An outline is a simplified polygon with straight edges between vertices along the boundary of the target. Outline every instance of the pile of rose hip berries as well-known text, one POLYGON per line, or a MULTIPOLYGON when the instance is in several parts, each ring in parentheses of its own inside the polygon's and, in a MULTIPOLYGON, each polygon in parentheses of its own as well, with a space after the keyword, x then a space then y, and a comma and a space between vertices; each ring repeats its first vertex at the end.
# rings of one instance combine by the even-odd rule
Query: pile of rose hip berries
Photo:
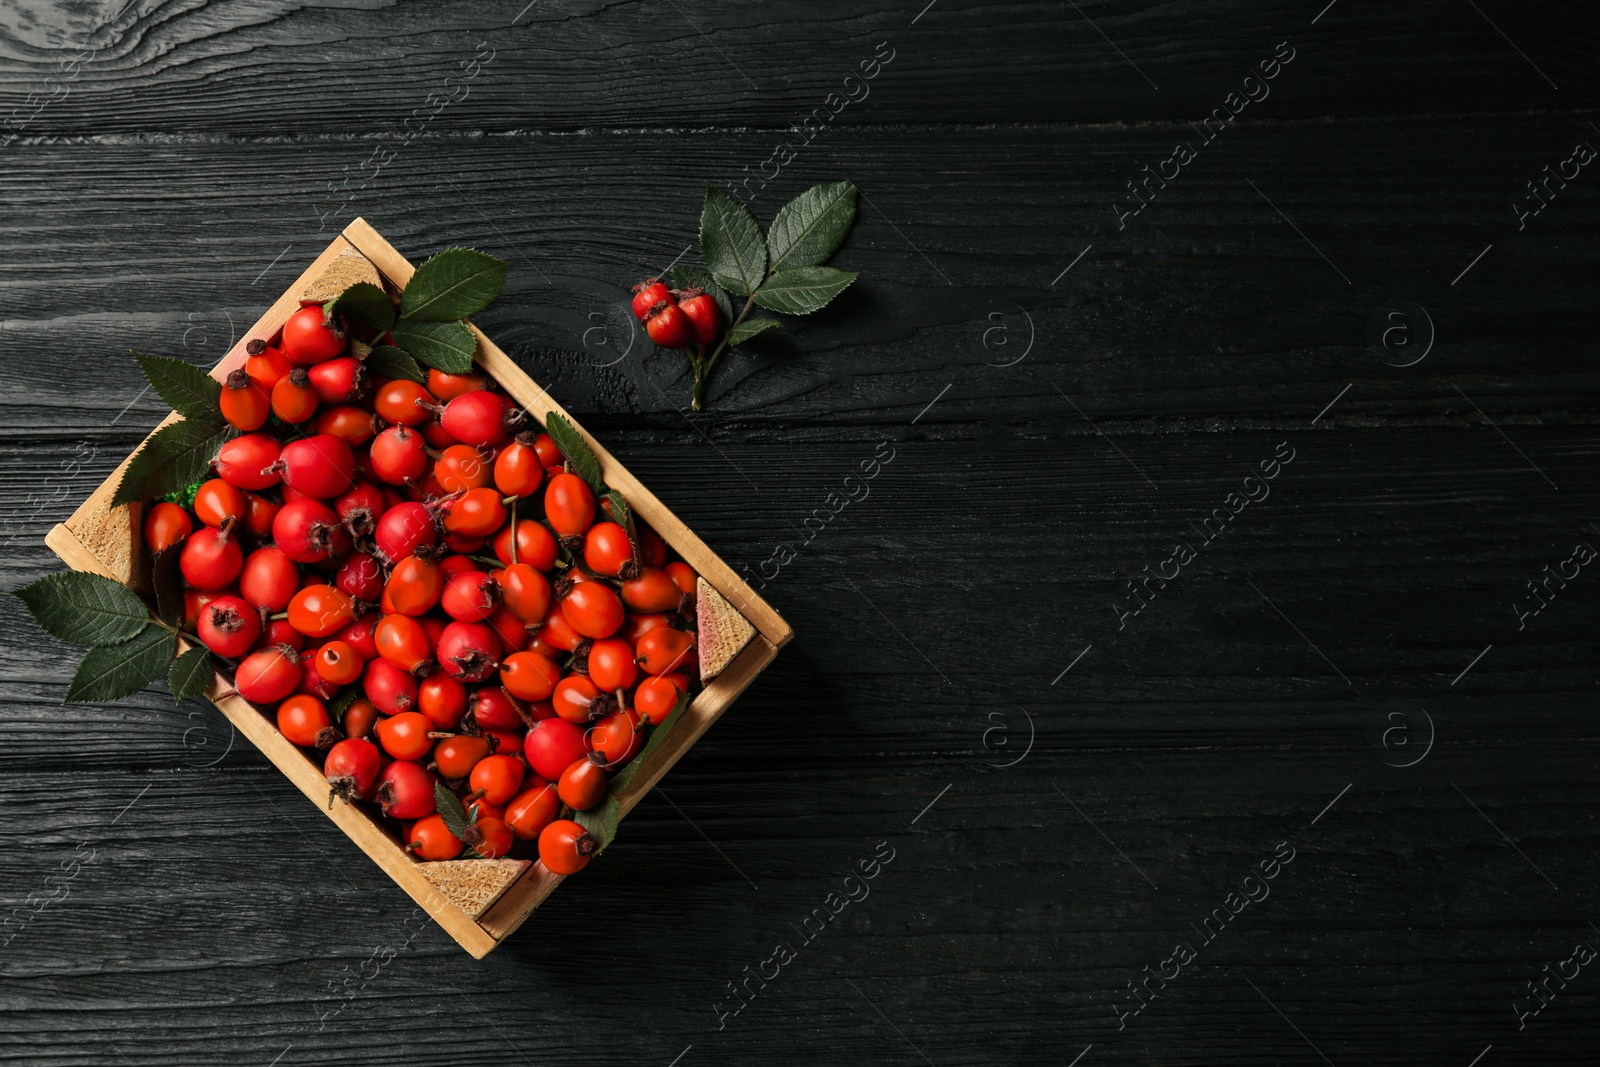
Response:
POLYGON ((652 341, 661 347, 679 349, 694 345, 703 345, 714 341, 721 330, 723 319, 721 308, 712 296, 699 289, 673 290, 657 279, 652 278, 633 286, 632 312, 644 325, 652 341))
POLYGON ((426 386, 412 380, 369 380, 337 322, 327 324, 319 306, 293 314, 276 345, 252 341, 246 365, 228 378, 222 394, 223 415, 241 434, 223 445, 189 510, 168 501, 147 508, 143 534, 152 552, 178 545, 189 631, 232 668, 237 693, 266 711, 274 706, 283 737, 321 756, 334 795, 378 805, 416 857, 429 861, 532 853, 558 875, 581 870, 598 843, 565 812, 590 810, 605 801, 608 776, 640 751, 646 727, 661 723, 697 679, 691 624, 696 575, 642 522, 630 533, 611 518, 612 501, 570 472, 550 435, 519 430, 526 416, 482 375, 429 372, 426 386), (436 809, 435 783, 442 781, 476 817, 461 839, 436 809))

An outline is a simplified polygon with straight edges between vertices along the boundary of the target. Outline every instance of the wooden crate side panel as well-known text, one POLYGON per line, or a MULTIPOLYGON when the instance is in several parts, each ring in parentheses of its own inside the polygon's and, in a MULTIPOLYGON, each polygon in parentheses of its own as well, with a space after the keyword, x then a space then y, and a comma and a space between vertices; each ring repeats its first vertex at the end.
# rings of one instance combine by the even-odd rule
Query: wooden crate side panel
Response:
MULTIPOLYGON (((780 648, 792 638, 792 631, 778 613, 586 431, 487 336, 472 325, 479 347, 478 362, 523 406, 542 418, 555 411, 574 423, 599 458, 607 483, 620 491, 633 507, 694 569, 711 583, 772 643, 780 648)), ((347 226, 343 235, 376 266, 384 276, 403 288, 416 268, 361 218, 347 226)))

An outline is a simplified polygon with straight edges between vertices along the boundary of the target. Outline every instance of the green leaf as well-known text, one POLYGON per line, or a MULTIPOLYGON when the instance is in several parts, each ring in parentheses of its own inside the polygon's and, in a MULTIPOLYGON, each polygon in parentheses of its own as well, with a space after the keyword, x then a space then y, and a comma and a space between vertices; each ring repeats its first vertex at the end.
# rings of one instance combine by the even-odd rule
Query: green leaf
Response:
POLYGON ((441 781, 436 781, 434 789, 435 793, 436 807, 450 833, 460 839, 464 839, 470 824, 465 808, 460 799, 441 781))
POLYGON ((748 208, 722 191, 708 184, 702 211, 699 235, 702 257, 713 279, 733 293, 747 296, 760 286, 767 273, 768 253, 765 239, 758 224, 748 208))
POLYGON ((112 500, 112 507, 161 496, 186 489, 204 473, 220 448, 235 432, 225 424, 186 419, 161 427, 143 446, 126 469, 112 500))
POLYGON ((823 266, 810 266, 784 270, 776 273, 752 297, 757 304, 770 310, 795 315, 809 314, 821 309, 855 280, 857 273, 823 266))
POLYGON ((740 345, 771 328, 781 325, 779 320, 767 318, 746 320, 729 330, 726 342, 730 345, 740 345))
POLYGON ((561 452, 572 465, 574 470, 591 488, 597 495, 606 491, 599 461, 583 436, 572 423, 560 414, 553 412, 546 417, 545 428, 561 452))
POLYGON ((842 243, 855 219, 857 194, 854 185, 847 181, 817 185, 807 190, 781 208, 768 231, 768 241, 772 271, 823 264, 842 243))
POLYGON ((670 273, 673 288, 681 289, 700 288, 713 297, 722 311, 725 322, 731 322, 735 316, 731 299, 727 291, 714 280, 687 266, 678 265, 673 267, 670 273))
POLYGON ((469 373, 473 365, 472 359, 477 347, 476 338, 468 327, 458 321, 415 321, 400 319, 391 330, 391 335, 398 346, 416 361, 447 373, 458 374, 469 373))
POLYGON ((671 728, 681 719, 692 700, 690 693, 681 693, 677 703, 673 709, 660 725, 653 728, 650 735, 641 751, 620 771, 611 780, 609 790, 612 796, 619 795, 631 782, 635 776, 645 764, 652 753, 661 746, 671 728))
POLYGON ((220 406, 221 383, 203 371, 180 359, 133 352, 148 382, 169 406, 187 419, 218 423, 222 421, 220 406))
POLYGON ((153 555, 151 573, 152 585, 155 591, 158 617, 170 626, 177 628, 185 616, 185 600, 179 564, 180 548, 176 545, 153 555))
POLYGON ((608 489, 605 495, 610 504, 612 520, 626 531, 636 560, 640 558, 639 544, 636 527, 631 509, 623 495, 615 489, 608 489))
POLYGON ((175 703, 187 698, 194 698, 203 696, 211 684, 216 673, 208 650, 202 647, 195 647, 185 652, 172 661, 167 672, 168 681, 175 703))
POLYGON ((352 684, 341 687, 327 703, 327 708, 330 718, 335 725, 342 729, 343 718, 344 714, 357 697, 362 696, 361 687, 352 684))
POLYGON ((493 301, 504 285, 508 263, 473 249, 455 248, 436 254, 417 269, 402 293, 400 311, 402 317, 413 321, 440 322, 456 321, 479 312, 493 301))
POLYGON ((426 373, 415 360, 400 348, 390 345, 378 345, 362 363, 370 375, 389 380, 403 379, 421 383, 426 383, 426 373))
POLYGON ((131 639, 120 644, 91 649, 80 663, 63 703, 81 703, 113 701, 139 691, 166 673, 175 653, 176 634, 151 623, 131 639))
POLYGON ((128 641, 142 631, 150 619, 148 607, 136 593, 118 582, 96 575, 76 571, 48 575, 14 591, 43 629, 59 639, 82 646, 109 646, 128 641))
POLYGON ((371 327, 381 333, 386 332, 393 326, 396 316, 394 306, 389 294, 376 284, 369 282, 356 282, 325 305, 325 311, 328 315, 341 314, 352 320, 371 327))
POLYGON ((598 843, 597 853, 603 851, 615 837, 621 814, 620 806, 614 795, 609 795, 600 805, 590 810, 573 813, 573 820, 583 826, 598 843))

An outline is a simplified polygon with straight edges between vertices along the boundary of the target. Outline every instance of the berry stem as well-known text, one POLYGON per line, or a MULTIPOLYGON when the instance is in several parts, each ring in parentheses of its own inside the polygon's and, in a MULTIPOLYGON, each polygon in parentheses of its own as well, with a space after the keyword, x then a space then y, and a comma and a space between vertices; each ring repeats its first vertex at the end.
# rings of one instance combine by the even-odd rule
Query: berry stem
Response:
POLYGON ((753 297, 748 297, 744 306, 725 332, 721 340, 709 357, 695 362, 695 372, 696 376, 692 409, 698 411, 703 409, 704 391, 714 366, 728 346, 728 338, 732 331, 743 322, 754 304, 753 297))

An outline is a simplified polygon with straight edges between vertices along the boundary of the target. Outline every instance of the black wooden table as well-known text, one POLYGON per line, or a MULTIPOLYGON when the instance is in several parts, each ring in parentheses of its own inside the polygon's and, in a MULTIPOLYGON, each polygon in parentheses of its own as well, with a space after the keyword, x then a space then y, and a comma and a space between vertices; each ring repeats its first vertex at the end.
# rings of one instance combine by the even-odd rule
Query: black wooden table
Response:
POLYGON ((800 636, 624 826, 617 845, 483 963, 464 954, 210 709, 151 691, 112 706, 59 707, 73 659, 5 599, 0 726, 0 904, 13 909, 63 869, 70 892, 9 933, 0 956, 0 1061, 22 1064, 1081 1064, 1593 1064, 1600 950, 1596 757, 1596 254, 1600 247, 1594 60, 1600 21, 1574 4, 1496 0, 1197 2, 626 3, 544 0, 464 4, 22 0, 0 10, 0 103, 11 118, 2 158, 5 586, 59 569, 40 541, 161 417, 127 349, 175 353, 208 366, 346 221, 363 215, 412 258, 467 243, 512 261, 510 284, 480 324, 736 568, 748 568, 800 636), (861 187, 862 219, 836 262, 863 274, 845 298, 720 369, 708 412, 690 415, 684 364, 641 338, 619 311, 629 283, 667 267, 692 240, 704 181, 730 187, 764 218, 808 184, 846 177, 861 187), (888 455, 866 498, 827 508, 862 460, 888 455))

